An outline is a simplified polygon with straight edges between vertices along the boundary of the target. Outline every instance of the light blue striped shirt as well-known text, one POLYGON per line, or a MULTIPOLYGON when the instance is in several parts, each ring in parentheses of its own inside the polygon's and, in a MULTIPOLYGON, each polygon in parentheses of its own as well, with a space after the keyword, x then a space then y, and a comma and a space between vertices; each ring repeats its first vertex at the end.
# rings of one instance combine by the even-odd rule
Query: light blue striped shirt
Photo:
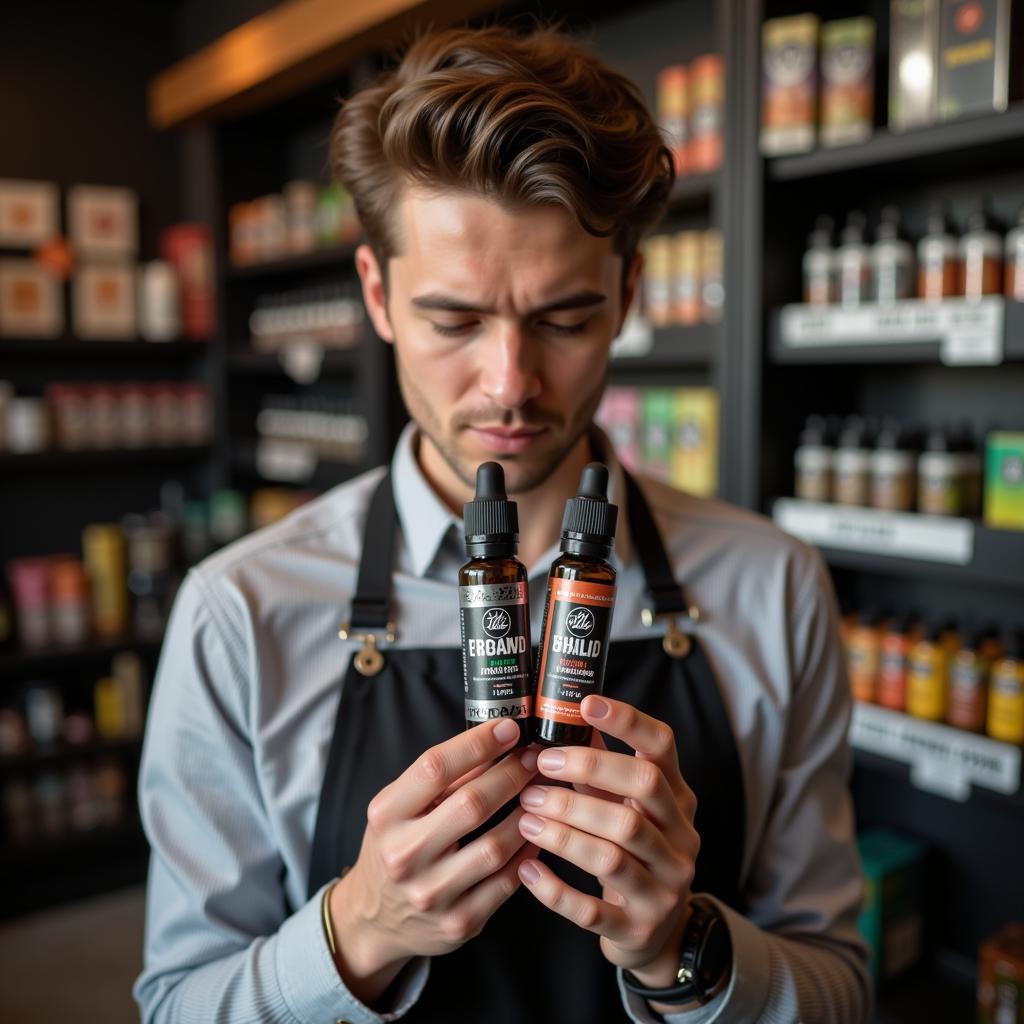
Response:
MULTIPOLYGON (((321 893, 305 895, 317 805, 351 644, 336 638, 355 585, 366 506, 382 471, 377 469, 331 491, 280 522, 217 553, 190 573, 176 600, 154 685, 139 780, 139 804, 152 851, 147 898, 145 967, 134 988, 145 1022, 286 1022, 290 1024, 371 1024, 398 1019, 415 1003, 429 975, 429 959, 414 961, 403 973, 395 1005, 380 1013, 361 1004, 342 983, 327 947, 320 915, 321 893)), ((727 988, 706 1007, 665 1017, 672 1024, 755 1021, 854 1024, 866 1020, 870 1001, 865 948, 856 928, 861 886, 847 785, 850 697, 837 634, 837 615, 830 583, 817 554, 755 515, 640 479, 678 576, 703 615, 695 626, 719 680, 738 746, 747 801, 741 887, 749 909, 745 916, 723 907, 734 946, 734 967, 727 988)), ((455 574, 464 558, 458 521, 430 489, 415 460, 415 432, 408 428, 395 451, 393 470, 401 533, 396 549, 394 595, 399 631, 396 647, 459 646, 455 574)), ((620 573, 612 640, 657 635, 664 627, 643 627, 644 581, 623 517, 612 559, 620 573)), ((551 550, 529 570, 534 635, 538 635, 551 550)), ((623 991, 624 1013, 643 1024, 656 1020, 643 1001, 623 991)), ((623 493, 621 471, 609 448, 613 498, 623 493)))

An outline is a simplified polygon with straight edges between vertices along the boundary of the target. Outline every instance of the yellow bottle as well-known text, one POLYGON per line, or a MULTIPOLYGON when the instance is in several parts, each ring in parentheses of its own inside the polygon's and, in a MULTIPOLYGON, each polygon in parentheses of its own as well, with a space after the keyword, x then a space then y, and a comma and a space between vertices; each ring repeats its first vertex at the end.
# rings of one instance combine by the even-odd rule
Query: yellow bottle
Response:
POLYGON ((995 739, 1014 744, 1024 744, 1024 634, 1019 633, 1009 639, 1005 655, 993 665, 987 721, 987 733, 995 739))
POLYGON ((932 721, 943 721, 946 715, 948 700, 948 680, 949 652, 943 640, 943 626, 932 625, 911 649, 907 686, 907 711, 916 717, 932 721))

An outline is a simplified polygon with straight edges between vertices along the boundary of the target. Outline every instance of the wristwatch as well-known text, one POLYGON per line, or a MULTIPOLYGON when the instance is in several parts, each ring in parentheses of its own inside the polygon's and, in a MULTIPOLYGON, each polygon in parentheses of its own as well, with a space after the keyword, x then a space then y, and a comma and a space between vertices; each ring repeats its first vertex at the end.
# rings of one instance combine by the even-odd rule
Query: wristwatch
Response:
POLYGON ((696 1001, 703 1004, 711 999, 732 969, 732 943, 726 922, 716 904, 704 897, 695 897, 690 904, 690 916, 683 935, 676 985, 664 988, 650 988, 641 984, 629 970, 623 970, 624 985, 628 990, 647 1000, 672 1005, 696 1001))

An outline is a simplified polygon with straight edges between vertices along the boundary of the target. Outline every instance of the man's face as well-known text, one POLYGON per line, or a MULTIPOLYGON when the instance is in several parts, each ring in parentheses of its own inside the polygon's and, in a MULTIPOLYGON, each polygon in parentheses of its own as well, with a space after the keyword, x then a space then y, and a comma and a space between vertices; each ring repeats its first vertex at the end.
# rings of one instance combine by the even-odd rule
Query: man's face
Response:
POLYGON ((369 311, 379 336, 394 343, 401 391, 410 414, 450 470, 471 489, 479 463, 493 459, 503 464, 510 493, 531 491, 548 477, 589 426, 604 389, 610 343, 619 330, 637 275, 631 271, 624 296, 621 257, 613 252, 611 239, 591 236, 561 207, 547 206, 510 211, 483 197, 450 192, 436 193, 407 188, 395 212, 398 255, 389 260, 386 296, 372 252, 364 246, 357 257, 369 311))

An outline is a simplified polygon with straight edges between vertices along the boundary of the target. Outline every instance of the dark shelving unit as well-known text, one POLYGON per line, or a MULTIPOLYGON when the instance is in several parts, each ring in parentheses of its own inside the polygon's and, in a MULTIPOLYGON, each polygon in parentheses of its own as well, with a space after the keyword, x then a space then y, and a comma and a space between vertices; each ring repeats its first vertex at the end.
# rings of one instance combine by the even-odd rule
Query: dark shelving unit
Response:
POLYGON ((675 211, 698 211, 710 209, 718 185, 719 175, 715 172, 710 173, 683 175, 675 181, 670 198, 670 206, 675 211))
POLYGON ((641 374, 680 371, 710 371, 717 359, 721 343, 719 326, 715 324, 702 324, 693 326, 657 328, 653 332, 650 350, 638 355, 625 354, 612 357, 610 371, 613 378, 620 377, 624 379, 634 373, 641 374))
POLYGON ((115 359, 153 361, 200 358, 209 354, 209 345, 203 342, 181 341, 159 342, 133 341, 86 341, 66 337, 59 339, 0 339, 0 360, 36 358, 45 359, 115 359))
MULTIPOLYGON (((287 352, 258 352, 248 348, 236 347, 230 350, 227 359, 227 367, 230 373, 255 376, 288 376, 285 361, 287 357, 287 352)), ((354 371, 358 364, 358 354, 355 348, 324 349, 320 372, 321 377, 350 373, 354 371)))
POLYGON ((102 467, 133 467, 161 471, 169 464, 208 458, 211 445, 112 449, 51 450, 28 453, 0 452, 0 473, 19 470, 36 470, 61 469, 86 471, 102 467))
POLYGON ((0 679, 7 681, 18 677, 41 676, 80 671, 85 668, 90 669, 109 661, 116 654, 122 651, 130 651, 152 658, 159 652, 163 638, 143 638, 127 635, 115 638, 96 638, 79 645, 53 646, 37 649, 17 649, 0 652, 0 679))
POLYGON ((312 271, 327 269, 343 269, 351 267, 355 251, 359 242, 349 244, 319 248, 305 253, 264 262, 236 266, 228 265, 224 273, 227 279, 235 281, 250 281, 277 278, 299 277, 312 271))
POLYGON ((936 172, 935 159, 941 159, 940 174, 965 171, 975 174, 997 162, 1001 166, 1011 166, 1024 158, 1024 104, 1018 104, 1003 112, 962 119, 901 132, 878 129, 871 139, 861 144, 816 150, 805 154, 773 158, 768 163, 768 176, 775 182, 798 182, 816 178, 874 171, 892 179, 924 174, 931 175, 936 172))
POLYGON ((32 772, 42 770, 53 766, 81 760, 89 761, 106 756, 122 757, 126 755, 137 756, 141 751, 141 739, 125 739, 123 740, 98 740, 80 744, 69 744, 65 742, 47 747, 38 747, 17 755, 8 755, 0 756, 0 771, 11 772, 32 772))

